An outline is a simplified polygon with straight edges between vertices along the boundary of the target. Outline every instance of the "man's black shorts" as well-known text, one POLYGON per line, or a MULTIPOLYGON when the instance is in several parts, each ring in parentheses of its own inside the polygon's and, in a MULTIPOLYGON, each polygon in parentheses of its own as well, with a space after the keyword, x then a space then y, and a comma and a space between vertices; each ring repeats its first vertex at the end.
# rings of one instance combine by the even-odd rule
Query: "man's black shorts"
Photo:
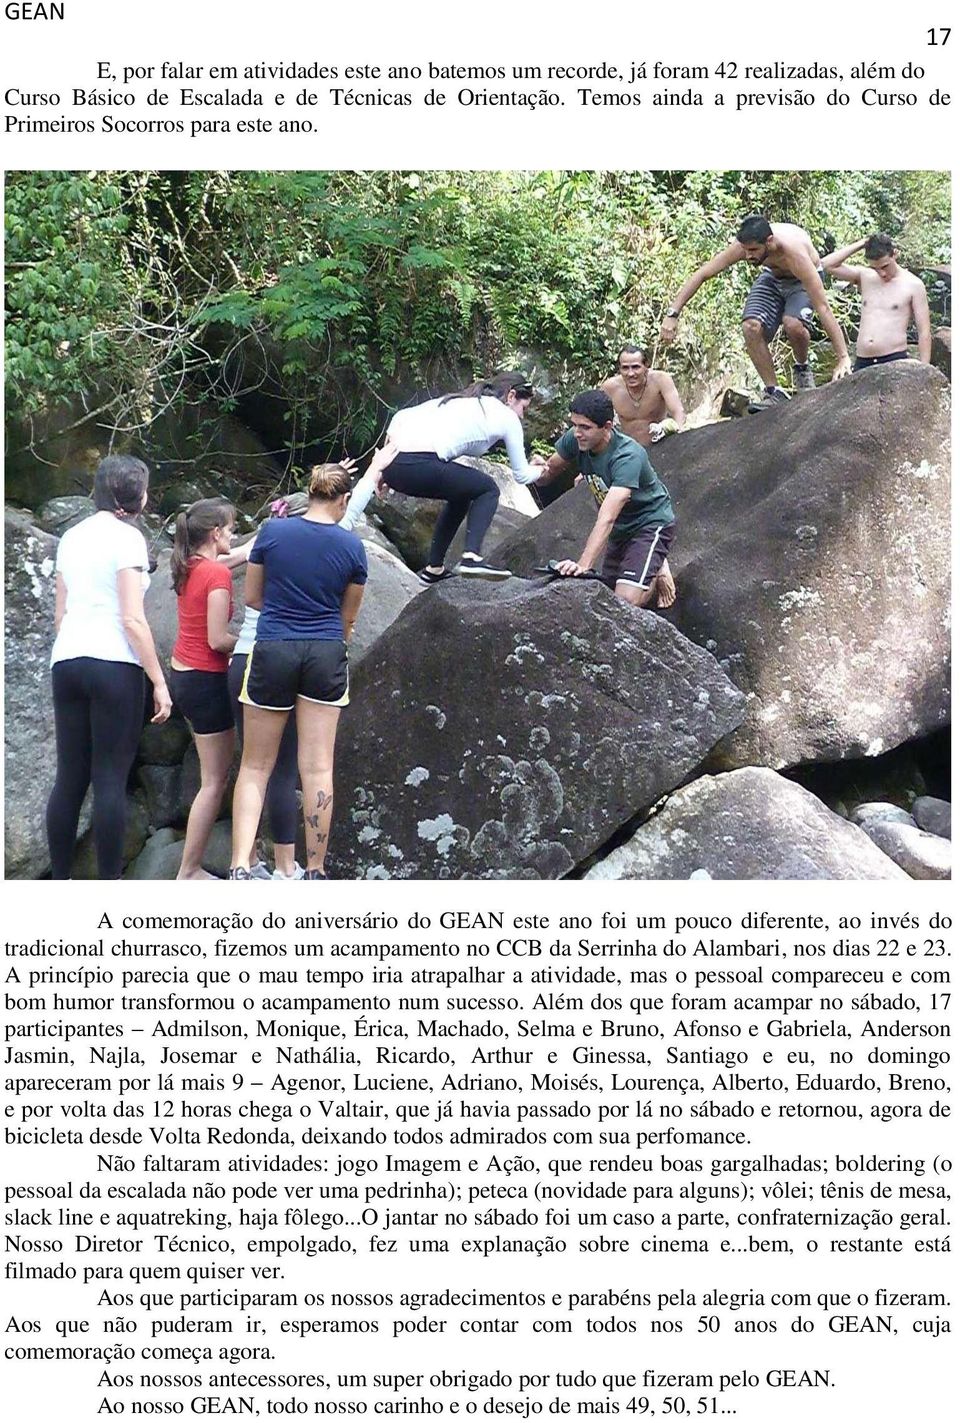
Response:
POLYGON ((349 703, 349 676, 346 644, 341 640, 310 640, 257 641, 250 654, 239 700, 244 704, 268 710, 288 711, 293 709, 298 698, 324 705, 343 707, 349 703))
POLYGON ((604 581, 614 585, 619 582, 627 582, 645 589, 650 587, 665 560, 676 533, 676 523, 663 526, 652 526, 640 529, 635 536, 621 543, 609 542, 601 570, 601 576, 604 581))
POLYGON ((897 361, 909 359, 909 354, 907 350, 903 350, 881 356, 871 357, 865 357, 857 356, 854 365, 855 372, 875 366, 897 361))

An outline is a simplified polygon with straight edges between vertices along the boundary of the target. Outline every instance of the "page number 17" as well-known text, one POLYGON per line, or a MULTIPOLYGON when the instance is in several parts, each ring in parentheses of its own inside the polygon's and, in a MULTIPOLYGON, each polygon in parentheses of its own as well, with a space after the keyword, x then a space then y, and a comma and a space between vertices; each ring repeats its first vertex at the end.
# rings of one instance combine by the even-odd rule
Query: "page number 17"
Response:
POLYGON ((927 31, 928 38, 927 42, 929 46, 943 46, 947 43, 952 32, 950 28, 932 28, 927 31))

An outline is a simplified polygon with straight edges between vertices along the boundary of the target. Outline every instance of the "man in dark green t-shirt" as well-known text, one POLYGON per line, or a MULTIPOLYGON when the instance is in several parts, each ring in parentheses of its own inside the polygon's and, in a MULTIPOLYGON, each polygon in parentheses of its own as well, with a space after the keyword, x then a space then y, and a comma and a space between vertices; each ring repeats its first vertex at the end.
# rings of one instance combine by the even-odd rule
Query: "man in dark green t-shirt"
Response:
POLYGON ((565 576, 577 576, 599 567, 600 576, 614 587, 617 596, 635 606, 648 606, 656 598, 657 606, 667 606, 674 601, 675 591, 666 556, 675 534, 675 518, 668 491, 658 477, 643 446, 614 428, 614 407, 606 392, 596 389, 580 393, 570 402, 571 426, 559 441, 538 483, 544 483, 574 467, 590 486, 598 506, 597 520, 578 559, 559 562, 558 571, 565 576))

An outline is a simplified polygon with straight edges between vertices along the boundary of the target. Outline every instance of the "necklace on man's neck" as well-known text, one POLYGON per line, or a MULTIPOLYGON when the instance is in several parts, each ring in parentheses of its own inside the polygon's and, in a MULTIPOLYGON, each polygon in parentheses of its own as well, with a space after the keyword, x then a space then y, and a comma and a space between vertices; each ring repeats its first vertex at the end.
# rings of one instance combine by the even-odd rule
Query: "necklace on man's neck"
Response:
POLYGON ((646 391, 649 379, 649 372, 646 373, 643 384, 640 389, 639 395, 635 395, 625 381, 624 388, 636 407, 639 409, 642 398, 646 391))

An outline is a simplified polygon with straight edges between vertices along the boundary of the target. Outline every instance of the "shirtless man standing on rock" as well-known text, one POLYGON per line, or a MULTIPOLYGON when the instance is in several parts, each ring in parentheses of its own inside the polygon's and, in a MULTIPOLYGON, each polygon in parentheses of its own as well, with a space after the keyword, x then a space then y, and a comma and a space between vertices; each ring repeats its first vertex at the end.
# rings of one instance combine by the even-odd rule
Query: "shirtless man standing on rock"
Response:
POLYGON ((645 448, 681 428, 685 420, 685 411, 673 379, 667 372, 651 369, 650 352, 630 343, 623 345, 618 357, 618 373, 604 382, 601 387, 613 403, 621 430, 645 448))
POLYGON ((919 360, 929 364, 931 357, 931 327, 926 289, 920 278, 898 266, 896 249, 892 239, 885 234, 873 234, 864 243, 864 255, 867 265, 862 267, 836 266, 831 270, 834 278, 860 286, 862 302, 861 323, 857 341, 855 371, 908 358, 907 331, 911 319, 916 323, 919 360))
POLYGON ((750 409, 766 409, 789 399, 789 393, 779 387, 769 344, 781 325, 794 355, 794 390, 809 390, 816 384, 807 360, 814 314, 818 316, 838 358, 833 377, 834 381, 850 374, 851 364, 843 333, 830 308, 823 285, 821 260, 806 230, 789 223, 770 223, 763 216, 752 215, 742 222, 734 242, 699 268, 681 287, 668 308, 661 329, 661 339, 668 344, 676 338, 681 310, 704 282, 742 260, 763 269, 752 286, 744 308, 742 325, 747 351, 764 385, 764 396, 750 409))

